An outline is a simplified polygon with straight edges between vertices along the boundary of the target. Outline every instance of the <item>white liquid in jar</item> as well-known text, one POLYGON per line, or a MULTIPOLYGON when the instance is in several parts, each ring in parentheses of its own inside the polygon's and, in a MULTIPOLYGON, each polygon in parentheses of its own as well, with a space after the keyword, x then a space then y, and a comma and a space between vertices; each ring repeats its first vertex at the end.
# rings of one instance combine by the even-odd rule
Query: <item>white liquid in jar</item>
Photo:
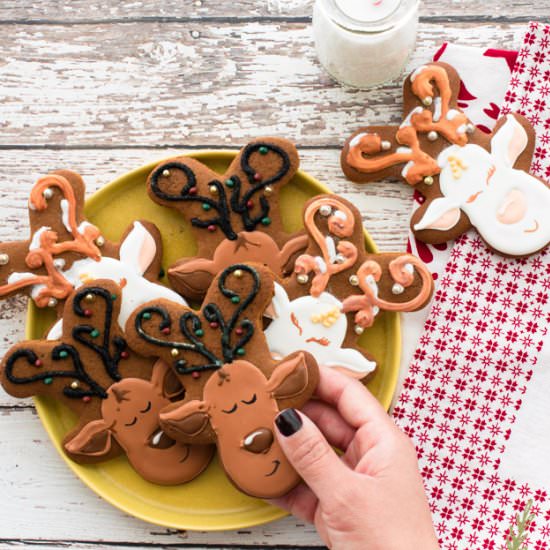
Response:
POLYGON ((367 88, 390 80, 400 75, 415 45, 418 20, 418 0, 316 0, 313 15, 313 29, 316 49, 320 62, 330 75, 341 83, 360 88, 367 88))

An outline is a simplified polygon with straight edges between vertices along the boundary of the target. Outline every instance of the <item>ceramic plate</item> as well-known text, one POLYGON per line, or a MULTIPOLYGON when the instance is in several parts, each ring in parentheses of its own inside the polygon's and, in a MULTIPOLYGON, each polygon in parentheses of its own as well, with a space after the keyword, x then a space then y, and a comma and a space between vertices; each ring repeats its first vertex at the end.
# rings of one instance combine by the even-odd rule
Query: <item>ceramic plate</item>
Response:
MULTIPOLYGON (((278 519, 285 515, 284 511, 238 492, 225 476, 216 459, 199 478, 185 485, 173 487, 158 486, 145 481, 135 473, 123 456, 105 463, 93 465, 79 465, 68 459, 60 448, 63 435, 74 425, 75 418, 69 410, 47 398, 36 398, 36 406, 42 422, 59 453, 78 477, 96 493, 121 510, 149 522, 176 529, 207 530, 223 530, 244 528, 278 519)), ((148 175, 157 163, 144 166, 117 179, 90 197, 86 203, 86 214, 90 222, 100 227, 106 237, 115 241, 119 239, 124 230, 134 219, 146 219, 158 224, 163 238, 165 267, 184 256, 193 256, 196 252, 196 245, 186 224, 176 212, 153 203, 147 196, 145 183, 148 175)), ((367 386, 385 407, 389 407, 398 376, 400 344, 399 315, 385 312, 379 315, 373 327, 364 333, 360 341, 377 358, 379 366, 376 376, 367 386)), ((299 171, 288 185, 281 190, 280 197, 285 229, 290 232, 301 228, 301 205, 310 197, 320 193, 327 193, 329 189, 304 172, 299 171)), ((52 315, 31 305, 27 321, 27 338, 39 338, 52 322, 52 315)), ((234 157, 235 152, 196 152, 191 155, 222 174, 234 157)), ((369 235, 365 233, 366 248, 375 253, 376 247, 369 235)))

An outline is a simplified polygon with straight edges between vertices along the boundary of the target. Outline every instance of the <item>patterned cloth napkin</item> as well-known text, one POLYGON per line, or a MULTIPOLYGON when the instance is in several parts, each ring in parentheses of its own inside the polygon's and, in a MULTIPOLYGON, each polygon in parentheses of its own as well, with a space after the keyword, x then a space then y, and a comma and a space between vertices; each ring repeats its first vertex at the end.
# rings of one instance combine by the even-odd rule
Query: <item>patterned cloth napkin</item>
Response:
MULTIPOLYGON (((439 277, 439 285, 394 412, 396 421, 415 441, 437 532, 443 549, 505 549, 511 526, 519 545, 509 548, 550 549, 550 357, 548 330, 550 319, 550 251, 548 247, 540 253, 523 260, 506 259, 490 252, 475 232, 471 231, 457 240, 450 252, 449 260, 439 277)), ((519 111, 530 119, 538 132, 533 170, 537 174, 550 181, 550 26, 532 23, 526 35, 506 93, 502 112, 519 111)))
MULTIPOLYGON (((434 60, 448 63, 456 69, 461 79, 458 104, 478 128, 488 133, 493 129, 500 114, 500 106, 503 102, 511 78, 512 70, 518 54, 515 50, 487 49, 444 43, 434 55, 434 60)), ((400 373, 405 373, 411 361, 430 308, 428 306, 419 311, 402 315, 403 335, 400 373)), ((411 231, 409 236, 407 249, 422 259, 432 273, 437 287, 439 278, 449 259, 452 243, 437 245, 429 245, 415 239, 411 231)), ((414 195, 413 211, 420 205, 423 199, 417 191, 414 195)))

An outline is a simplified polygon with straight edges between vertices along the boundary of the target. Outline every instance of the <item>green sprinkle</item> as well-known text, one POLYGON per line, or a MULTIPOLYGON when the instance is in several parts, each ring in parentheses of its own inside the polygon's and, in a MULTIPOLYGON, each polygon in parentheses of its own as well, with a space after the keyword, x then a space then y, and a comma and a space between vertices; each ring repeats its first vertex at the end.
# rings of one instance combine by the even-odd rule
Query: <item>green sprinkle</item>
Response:
POLYGON ((240 298, 237 296, 233 296, 231 299, 232 303, 236 304, 240 302, 240 298))
POLYGON ((45 383, 43 384, 50 385, 53 381, 54 380, 50 377, 46 377, 48 378, 44 378, 43 382, 45 383))
POLYGON ((114 300, 112 301, 116 300, 117 296, 116 294, 111 294, 111 300, 114 300))
POLYGON ((205 211, 209 211, 211 208, 211 206, 207 203, 203 203, 202 205, 202 209, 205 211))
POLYGON ((90 334, 91 337, 93 338, 97 338, 100 334, 99 330, 95 329, 93 329, 90 334))
POLYGON ((262 225, 267 226, 271 224, 271 219, 268 217, 263 217, 261 221, 262 225))
POLYGON ((259 153, 263 155, 267 154, 268 152, 268 148, 265 146, 261 146, 259 149, 259 153))
POLYGON ((60 358, 64 358, 68 357, 68 352, 63 350, 64 351, 60 351, 59 356, 60 358))
POLYGON ((245 355, 245 351, 244 348, 238 348, 236 351, 237 355, 241 356, 245 355))
POLYGON ((195 331, 195 335, 199 337, 202 337, 204 335, 204 331, 202 329, 198 329, 195 331))
POLYGON ((225 181, 225 183, 229 188, 233 187, 235 183, 233 179, 230 178, 225 181))
POLYGON ((151 319, 151 313, 147 312, 146 312, 142 314, 142 318, 147 320, 151 319))

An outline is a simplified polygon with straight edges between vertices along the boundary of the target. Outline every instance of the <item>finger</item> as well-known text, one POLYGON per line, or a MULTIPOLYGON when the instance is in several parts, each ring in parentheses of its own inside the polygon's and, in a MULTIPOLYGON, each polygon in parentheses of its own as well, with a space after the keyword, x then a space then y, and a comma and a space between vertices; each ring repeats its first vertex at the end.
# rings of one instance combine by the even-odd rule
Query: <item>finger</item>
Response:
POLYGON ((321 401, 313 400, 304 405, 302 410, 317 426, 330 444, 332 446, 344 451, 347 449, 355 434, 355 430, 344 420, 337 410, 321 401))
POLYGON ((368 422, 380 425, 387 429, 395 429, 395 426, 384 409, 370 392, 360 382, 337 371, 326 367, 320 367, 320 377, 316 392, 316 396, 337 409, 347 423, 357 429, 368 422))
POLYGON ((286 495, 276 499, 271 499, 270 502, 286 510, 296 517, 306 522, 313 523, 318 503, 318 500, 314 493, 303 482, 286 495))
POLYGON ((284 409, 275 419, 277 439, 283 451, 294 468, 319 499, 330 499, 335 487, 340 486, 347 476, 351 475, 350 471, 341 461, 320 431, 308 417, 292 409, 284 409))

